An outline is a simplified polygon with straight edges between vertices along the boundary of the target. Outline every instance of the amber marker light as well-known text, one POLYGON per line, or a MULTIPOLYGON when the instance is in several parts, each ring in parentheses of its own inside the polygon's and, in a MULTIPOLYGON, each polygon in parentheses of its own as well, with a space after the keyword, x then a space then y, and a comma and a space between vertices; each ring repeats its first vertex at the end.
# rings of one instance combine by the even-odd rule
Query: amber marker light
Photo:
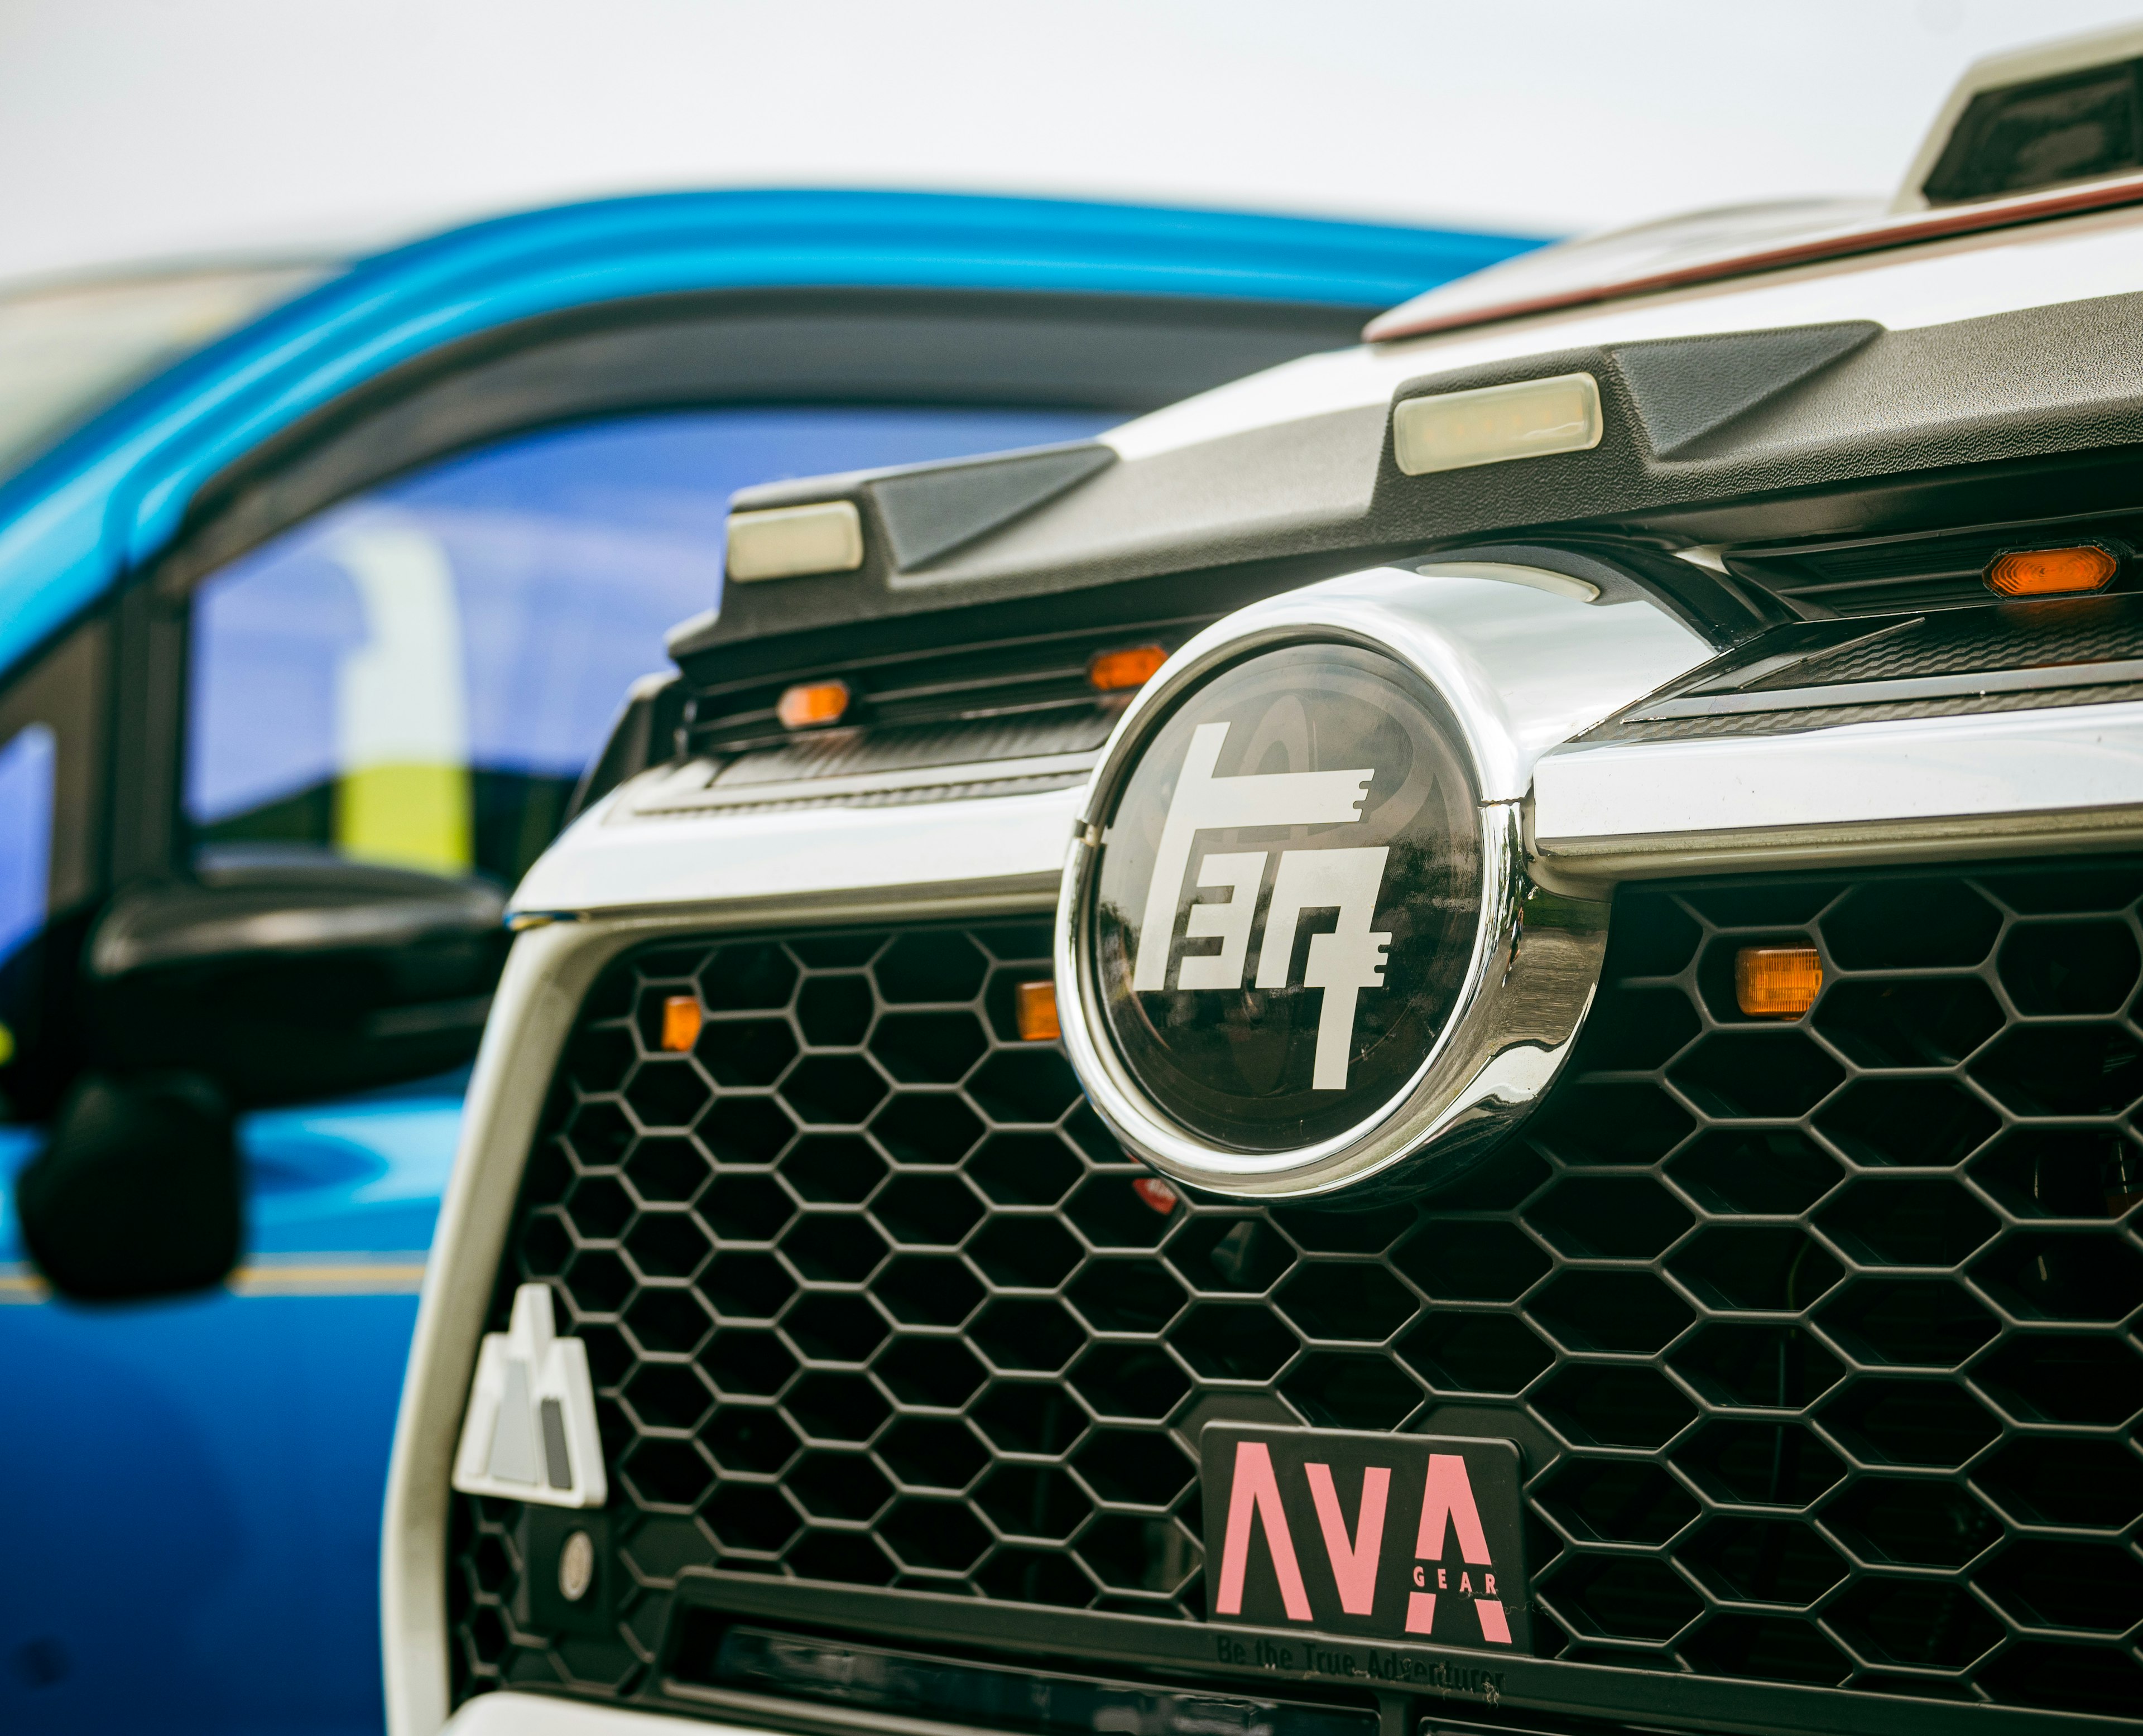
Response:
POLYGON ((1740 949, 1735 960, 1736 1002, 1743 1014, 1756 1017, 1799 1018, 1810 1009, 1822 986, 1823 972, 1817 950, 1809 947, 1755 947, 1740 949))
POLYGON ((1168 654, 1160 645, 1147 645, 1096 653, 1088 662, 1087 680, 1095 691, 1106 693, 1133 690, 1145 685, 1160 670, 1168 654))
POLYGON ((1055 1041, 1062 1035, 1053 980, 1023 982, 1017 986, 1015 999, 1015 1020, 1019 1036, 1025 1041, 1055 1041))
POLYGON ((2081 594, 2100 591, 2111 582, 2119 570, 2119 558, 2111 549, 2095 544, 2057 548, 2012 551, 1997 556, 1986 570, 1985 581, 1990 589, 2003 596, 2026 597, 2081 594))
POLYGON ((1166 1215, 1172 1211, 1180 1196, 1167 1182, 1156 1176, 1142 1176, 1134 1180, 1131 1184, 1133 1190, 1142 1203, 1156 1212, 1166 1215))
POLYGON ((846 682, 837 679, 790 685, 781 694, 775 712, 782 725, 792 730, 839 723, 845 715, 852 700, 851 691, 846 682))
POLYGON ((700 1031, 704 1016, 696 997, 690 996, 670 996, 663 1001, 660 1046, 666 1052, 688 1052, 693 1048, 700 1031))

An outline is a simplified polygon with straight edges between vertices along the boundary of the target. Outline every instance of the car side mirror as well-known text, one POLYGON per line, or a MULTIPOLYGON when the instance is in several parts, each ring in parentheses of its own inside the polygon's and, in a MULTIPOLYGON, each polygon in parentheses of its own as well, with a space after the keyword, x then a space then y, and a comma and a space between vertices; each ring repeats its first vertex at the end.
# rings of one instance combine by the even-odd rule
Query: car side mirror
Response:
POLYGON ((181 1068, 215 1080, 238 1108, 325 1097, 426 1076, 463 1065, 473 1056, 510 937, 502 928, 503 893, 486 883, 293 851, 210 858, 188 879, 142 885, 116 898, 89 935, 85 959, 94 1056, 121 1076, 181 1068))
POLYGON ((215 1286, 236 1265, 241 1241, 240 1169, 230 1103, 213 1081, 196 1073, 165 1072, 122 1081, 94 1073, 79 1079, 60 1108, 45 1148, 16 1178, 15 1200, 25 1246, 41 1272, 62 1295, 86 1301, 114 1301, 184 1293, 215 1286))
POLYGON ((180 1293, 219 1283, 239 1259, 243 1189, 233 1118, 245 1108, 339 1096, 451 1071, 474 1056, 510 937, 502 926, 503 893, 487 884, 285 849, 210 858, 190 878, 140 884, 117 895, 89 928, 73 984, 81 1037, 66 1049, 84 1070, 48 1080, 43 1089, 59 1103, 47 1149, 17 1178, 17 1200, 27 1252, 62 1294, 98 1301, 180 1293))

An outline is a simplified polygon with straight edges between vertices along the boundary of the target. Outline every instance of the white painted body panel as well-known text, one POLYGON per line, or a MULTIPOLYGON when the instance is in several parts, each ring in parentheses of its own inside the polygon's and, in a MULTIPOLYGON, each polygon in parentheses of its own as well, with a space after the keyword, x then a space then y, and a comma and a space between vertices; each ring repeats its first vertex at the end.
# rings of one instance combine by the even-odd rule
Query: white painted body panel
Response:
POLYGON ((1423 376, 1568 349, 1849 320, 1871 320, 1897 331, 2143 289, 2143 207, 2134 207, 1834 261, 1472 329, 1307 357, 1154 412, 1101 437, 1126 457, 1143 457, 1249 431, 1334 412, 1383 405, 1400 383, 1423 376))
POLYGON ((444 1736, 761 1736, 742 1727, 724 1723, 585 1704, 549 1696, 503 1691, 478 1697, 467 1703, 444 1726, 444 1736))
POLYGON ((2057 813, 2143 806, 2143 702, 1843 725, 1779 736, 1566 746, 1545 756, 1535 769, 1533 835, 1549 855, 1574 842, 1700 833, 2057 813))
POLYGON ((514 912, 580 913, 794 898, 869 885, 888 888, 1057 874, 1062 867, 1081 792, 1078 786, 1052 792, 875 808, 827 807, 728 815, 663 816, 609 823, 620 803, 630 803, 640 779, 614 793, 567 831, 531 871, 512 901, 514 912))

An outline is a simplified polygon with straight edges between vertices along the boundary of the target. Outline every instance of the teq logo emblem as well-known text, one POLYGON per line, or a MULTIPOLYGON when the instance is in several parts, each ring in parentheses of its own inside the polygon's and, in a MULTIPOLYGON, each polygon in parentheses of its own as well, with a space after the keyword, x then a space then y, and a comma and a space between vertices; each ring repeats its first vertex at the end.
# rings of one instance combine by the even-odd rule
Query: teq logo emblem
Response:
POLYGON ((1093 790, 1102 827, 1083 832, 1063 881, 1061 982, 1074 992, 1067 1038, 1075 1066, 1104 1118, 1163 1172, 1215 1191, 1343 1193, 1367 1176, 1351 1175, 1368 1142, 1426 1112, 1418 1099, 1429 1062, 1471 992, 1485 918, 1482 806, 1462 733, 1433 689, 1402 663, 1363 645, 1285 644, 1225 667, 1142 730, 1128 730, 1113 742, 1093 790))
POLYGON ((1526 1581, 1521 1552, 1517 1449, 1507 1442, 1213 1425, 1201 1437, 1208 1560, 1218 1565, 1211 1580, 1212 1619, 1273 1628, 1299 1624, 1319 1630, 1470 1648, 1529 1649, 1526 1581))
MULTIPOLYGON (((1370 932, 1389 853, 1388 846, 1284 851, 1280 853, 1254 979, 1257 989, 1286 988, 1299 922, 1304 911, 1337 907, 1335 927, 1311 937, 1302 987, 1324 990, 1314 1049, 1312 1090, 1344 1090, 1359 990, 1382 987, 1391 933, 1370 932)), ((1215 777, 1215 771, 1230 725, 1215 721, 1195 729, 1169 805, 1139 932, 1132 987, 1141 993, 1165 990, 1175 935, 1175 916, 1196 835, 1200 830, 1358 823, 1375 769, 1215 777)), ((1196 886, 1231 891, 1228 903, 1190 905, 1183 931, 1186 939, 1219 938, 1217 954, 1183 957, 1175 973, 1180 991, 1240 989, 1269 852, 1210 852, 1199 860, 1196 886)))

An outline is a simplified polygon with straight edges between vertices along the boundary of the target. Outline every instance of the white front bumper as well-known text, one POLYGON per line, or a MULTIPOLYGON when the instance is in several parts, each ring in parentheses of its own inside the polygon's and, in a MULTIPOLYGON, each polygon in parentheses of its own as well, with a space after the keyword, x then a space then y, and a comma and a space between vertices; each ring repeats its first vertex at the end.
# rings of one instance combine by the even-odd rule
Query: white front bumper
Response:
POLYGON ((467 1702, 449 1721, 441 1736, 765 1736, 737 1726, 640 1710, 584 1704, 555 1697, 509 1692, 487 1694, 467 1702))

